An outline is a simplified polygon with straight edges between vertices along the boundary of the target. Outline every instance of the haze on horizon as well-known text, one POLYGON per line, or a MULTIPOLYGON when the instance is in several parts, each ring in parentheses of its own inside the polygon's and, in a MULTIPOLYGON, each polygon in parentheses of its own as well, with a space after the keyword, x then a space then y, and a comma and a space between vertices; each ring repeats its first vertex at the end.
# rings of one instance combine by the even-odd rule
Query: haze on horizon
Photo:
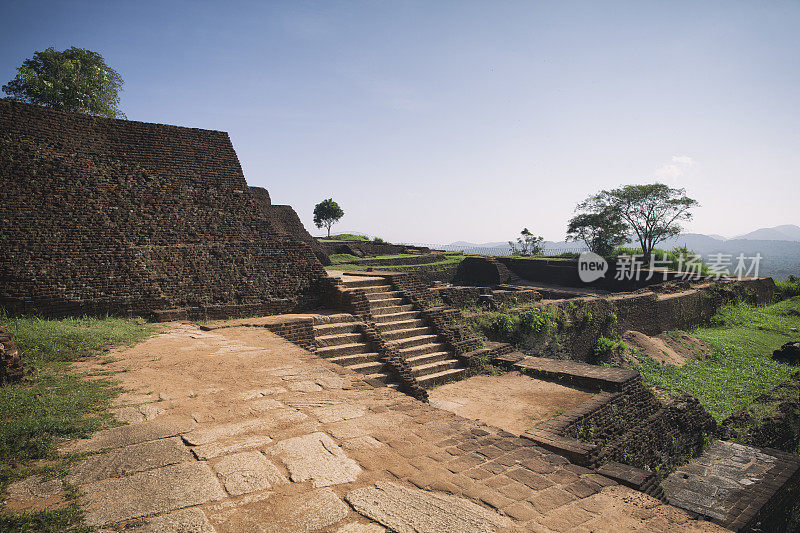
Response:
POLYGON ((12 78, 18 65, 38 50, 76 46, 100 52, 125 80, 120 106, 130 119, 229 131, 249 184, 268 188, 274 203, 293 205, 311 234, 323 234, 312 225, 313 205, 332 196, 347 213, 333 231, 358 230, 394 241, 440 243, 462 240, 477 243, 513 239, 524 226, 552 241, 562 240, 575 204, 599 189, 657 180, 682 188, 701 203, 686 231, 731 236, 781 224, 798 224, 800 149, 800 2, 423 2, 113 2, 13 0, 4 2, 0 24, 0 85, 12 78))

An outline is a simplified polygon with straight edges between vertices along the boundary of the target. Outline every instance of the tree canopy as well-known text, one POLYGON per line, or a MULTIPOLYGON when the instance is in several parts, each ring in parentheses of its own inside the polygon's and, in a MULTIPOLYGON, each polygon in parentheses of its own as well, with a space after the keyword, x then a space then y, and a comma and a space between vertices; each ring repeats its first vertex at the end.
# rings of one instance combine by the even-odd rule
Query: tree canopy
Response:
POLYGON ((596 214, 605 213, 618 217, 638 239, 645 258, 649 257, 655 245, 669 237, 679 234, 681 230, 680 222, 691 220, 692 216, 691 209, 699 205, 697 201, 686 196, 685 189, 675 189, 661 183, 639 185, 629 185, 619 188, 599 192, 578 205, 577 211, 596 214))
POLYGON ((119 108, 119 92, 124 81, 115 70, 108 66, 101 55, 92 51, 75 47, 62 51, 58 51, 51 47, 41 52, 35 52, 33 57, 25 60, 17 70, 16 76, 1 89, 13 99, 63 110, 113 118, 126 118, 119 108))
POLYGON ((622 220, 618 213, 610 210, 603 210, 598 212, 581 213, 570 219, 567 231, 567 241, 583 241, 589 248, 593 252, 603 256, 611 255, 615 248, 627 242, 628 238, 628 227, 622 220))
POLYGON ((344 216, 344 212, 338 204, 330 198, 317 204, 314 209, 314 218, 313 220, 317 228, 327 227, 328 238, 330 235, 330 230, 332 225, 340 220, 344 216))
POLYGON ((517 238, 516 242, 508 240, 512 255, 528 256, 541 255, 544 249, 542 244, 544 240, 543 237, 533 235, 528 228, 525 228, 520 232, 521 236, 517 238))

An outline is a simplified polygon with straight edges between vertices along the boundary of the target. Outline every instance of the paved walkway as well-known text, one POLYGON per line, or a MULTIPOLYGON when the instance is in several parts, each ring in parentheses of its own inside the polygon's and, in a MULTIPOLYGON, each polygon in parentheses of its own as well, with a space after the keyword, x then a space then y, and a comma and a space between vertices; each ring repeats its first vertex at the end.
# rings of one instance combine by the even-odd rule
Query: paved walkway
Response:
POLYGON ((72 470, 70 480, 81 487, 87 522, 107 531, 126 523, 126 531, 306 531, 383 532, 379 523, 396 531, 718 531, 717 525, 692 520, 682 511, 613 482, 532 445, 530 441, 419 402, 386 387, 374 388, 361 380, 361 375, 323 360, 262 328, 236 327, 205 332, 186 324, 172 325, 148 341, 114 355, 121 360, 101 368, 130 368, 117 376, 130 391, 121 397, 117 413, 132 424, 99 432, 90 439, 68 443, 64 450, 92 453, 72 470))

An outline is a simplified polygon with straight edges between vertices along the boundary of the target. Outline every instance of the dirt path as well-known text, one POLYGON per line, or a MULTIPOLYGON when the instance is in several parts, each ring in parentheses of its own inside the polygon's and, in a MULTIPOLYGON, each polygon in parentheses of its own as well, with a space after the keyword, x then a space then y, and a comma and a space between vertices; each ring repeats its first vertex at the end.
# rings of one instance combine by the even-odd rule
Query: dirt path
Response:
POLYGON ((205 332, 190 324, 174 324, 143 344, 113 354, 120 360, 101 367, 128 370, 117 375, 128 391, 117 404, 118 414, 132 424, 99 432, 90 439, 68 443, 64 451, 98 452, 75 464, 68 479, 81 489, 87 524, 113 529, 128 527, 138 532, 191 531, 203 532, 304 531, 374 532, 383 530, 375 521, 398 531, 662 531, 719 530, 710 524, 694 521, 686 513, 592 473, 507 432, 422 403, 386 387, 374 388, 361 380, 362 376, 321 359, 262 328, 239 327, 205 332))
POLYGON ((592 393, 554 383, 536 379, 518 372, 510 372, 496 376, 475 376, 465 380, 444 385, 433 390, 429 394, 431 405, 451 411, 460 416, 470 419, 479 420, 516 434, 520 434, 540 423, 548 420, 579 405, 591 397, 592 393))

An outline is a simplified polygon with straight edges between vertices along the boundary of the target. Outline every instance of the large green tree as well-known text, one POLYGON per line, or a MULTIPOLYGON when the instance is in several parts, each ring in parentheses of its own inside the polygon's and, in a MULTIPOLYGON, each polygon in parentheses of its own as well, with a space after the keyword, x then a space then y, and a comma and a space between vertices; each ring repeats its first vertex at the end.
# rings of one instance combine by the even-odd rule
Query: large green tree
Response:
POLYGON ((569 221, 567 232, 567 241, 583 241, 589 248, 593 252, 603 256, 609 256, 616 247, 626 243, 628 239, 628 227, 622 220, 618 213, 611 210, 603 210, 599 212, 586 212, 578 214, 569 221))
POLYGON ((119 92, 124 81, 115 70, 108 66, 101 55, 92 51, 75 47, 62 51, 58 51, 51 47, 41 52, 35 52, 33 57, 25 60, 17 70, 17 74, 12 80, 2 87, 3 92, 18 100, 63 110, 113 118, 126 118, 119 108, 119 92))
POLYGON ((657 244, 667 238, 679 234, 681 230, 681 222, 691 220, 692 216, 691 209, 699 205, 697 201, 686 196, 685 189, 675 189, 661 183, 639 185, 629 185, 614 189, 599 192, 578 205, 577 210, 586 213, 615 213, 627 225, 630 232, 636 235, 645 258, 649 257, 657 244))
POLYGON ((330 198, 317 204, 314 209, 314 217, 313 221, 318 228, 326 227, 328 236, 330 238, 330 230, 332 225, 340 220, 344 216, 344 212, 338 204, 330 198))

